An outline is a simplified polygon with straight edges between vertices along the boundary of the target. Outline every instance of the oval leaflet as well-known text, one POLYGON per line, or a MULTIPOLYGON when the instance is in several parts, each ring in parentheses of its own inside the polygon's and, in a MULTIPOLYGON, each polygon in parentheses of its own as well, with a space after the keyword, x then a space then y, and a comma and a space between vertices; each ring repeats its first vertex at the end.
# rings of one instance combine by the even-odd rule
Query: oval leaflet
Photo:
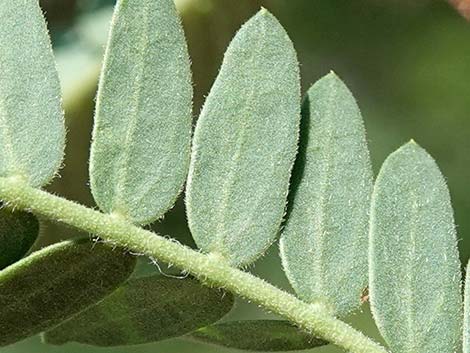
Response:
POLYGON ((181 336, 217 321, 230 311, 233 305, 233 296, 220 290, 204 287, 194 279, 172 279, 155 276, 150 276, 131 280, 102 301, 84 311, 70 320, 46 333, 43 337, 45 342, 53 344, 63 344, 67 342, 76 342, 106 347, 111 346, 143 344, 181 336))
POLYGON ((61 89, 45 21, 37 0, 24 0, 20 1, 0 1, 0 8, 0 172, 0 177, 20 177, 34 187, 43 186, 50 181, 59 168, 62 160, 65 143, 65 129, 61 104, 61 89))
POLYGON ((174 203, 186 179, 190 155, 192 88, 189 58, 182 28, 172 0, 119 0, 116 6, 99 86, 90 160, 90 177, 92 193, 97 203, 104 212, 119 214, 135 223, 144 224, 149 223, 162 216, 174 203))
POLYGON ((122 249, 113 249, 105 244, 99 243, 95 244, 87 239, 80 239, 55 244, 34 253, 0 272, 0 340, 0 346, 9 345, 53 327, 107 296, 129 277, 135 267, 135 257, 125 254, 122 249))
POLYGON ((294 48, 285 31, 273 15, 263 9, 243 26, 235 36, 226 52, 219 74, 205 102, 195 130, 186 201, 189 226, 197 244, 203 251, 217 254, 236 266, 248 265, 264 252, 277 235, 284 214, 290 174, 296 153, 300 115, 300 88, 298 64, 294 48))
POLYGON ((461 336, 462 318, 461 275, 455 228, 449 193, 444 179, 435 162, 427 152, 412 141, 391 154, 384 163, 377 178, 372 198, 369 260, 370 264, 370 299, 373 316, 381 333, 393 352, 436 353, 455 352, 461 336))
POLYGON ((280 248, 284 269, 290 282, 298 295, 307 302, 323 302, 330 306, 336 315, 343 316, 361 306, 360 296, 367 285, 368 222, 373 179, 368 149, 361 114, 353 96, 345 85, 333 72, 312 85, 303 104, 299 155, 294 168, 290 196, 290 200, 286 224, 281 236, 280 248))

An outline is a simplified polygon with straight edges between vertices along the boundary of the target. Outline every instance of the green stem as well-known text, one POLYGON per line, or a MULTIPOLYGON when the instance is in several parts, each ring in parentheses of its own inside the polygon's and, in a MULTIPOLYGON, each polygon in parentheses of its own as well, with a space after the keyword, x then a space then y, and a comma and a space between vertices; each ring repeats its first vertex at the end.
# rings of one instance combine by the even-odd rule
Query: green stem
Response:
POLYGON ((286 318, 300 327, 312 333, 316 336, 354 353, 387 353, 382 347, 345 323, 335 318, 320 304, 308 304, 266 282, 259 278, 230 266, 216 256, 203 254, 151 232, 138 227, 123 219, 112 215, 107 215, 27 185, 24 181, 18 178, 0 178, 0 198, 6 203, 20 209, 29 211, 96 235, 109 242, 173 265, 195 276, 208 285, 221 287, 286 318))

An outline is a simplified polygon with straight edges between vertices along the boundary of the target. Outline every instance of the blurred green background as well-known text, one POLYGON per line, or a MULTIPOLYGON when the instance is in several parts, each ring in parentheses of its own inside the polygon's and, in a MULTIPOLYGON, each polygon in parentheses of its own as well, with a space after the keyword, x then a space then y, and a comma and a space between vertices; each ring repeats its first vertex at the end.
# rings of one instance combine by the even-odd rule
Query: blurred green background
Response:
MULTIPOLYGON (((298 51, 304 91, 321 76, 333 69, 344 80, 355 94, 364 115, 374 167, 376 173, 387 155, 413 137, 435 157, 448 181, 454 205, 462 261, 466 262, 470 255, 470 179, 470 50, 470 25, 442 0, 176 0, 182 16, 193 64, 195 95, 194 113, 195 118, 216 74, 226 47, 237 28, 263 5, 274 13, 286 28, 298 51)), ((94 207, 88 186, 87 164, 97 79, 113 3, 109 0, 42 0, 42 5, 48 19, 62 81, 68 131, 68 142, 65 162, 60 177, 49 187, 52 192, 94 207)), ((63 347, 43 346, 37 337, 0 350, 6 353, 54 352, 81 353, 116 352, 128 353, 147 352, 232 352, 226 349, 211 347, 179 339, 148 345, 107 349, 69 344, 63 347)), ((164 219, 151 227, 193 246, 186 224, 183 205, 181 199, 164 219)), ((288 290, 291 290, 281 270, 277 248, 275 244, 268 253, 249 270, 288 290)), ((77 235, 73 230, 44 222, 44 232, 36 247, 77 235)), ((255 306, 240 300, 227 319, 269 317, 255 306)), ((354 325, 380 340, 366 307, 347 320, 354 325)), ((143 259, 139 271, 159 271, 143 259)), ((341 352, 332 346, 314 350, 325 353, 341 352)))

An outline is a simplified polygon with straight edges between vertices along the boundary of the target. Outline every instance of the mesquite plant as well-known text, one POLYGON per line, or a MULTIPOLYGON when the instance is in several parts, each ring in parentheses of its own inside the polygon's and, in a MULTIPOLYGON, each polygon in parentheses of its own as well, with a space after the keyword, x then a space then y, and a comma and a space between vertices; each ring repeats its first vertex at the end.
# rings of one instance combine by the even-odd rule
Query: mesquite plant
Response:
POLYGON ((63 157, 65 134, 59 82, 44 19, 37 0, 0 0, 0 197, 3 207, 0 213, 0 346, 6 346, 41 332, 47 344, 74 342, 100 346, 133 345, 182 336, 212 344, 253 351, 280 351, 309 349, 331 343, 355 353, 437 353, 470 352, 470 280, 468 276, 463 305, 461 272, 452 209, 446 183, 434 160, 412 140, 389 156, 374 183, 361 113, 350 91, 333 72, 313 84, 301 105, 299 71, 295 48, 278 20, 263 8, 237 32, 225 55, 220 72, 204 104, 192 137, 192 88, 190 62, 183 31, 172 0, 118 0, 114 15, 99 85, 90 161, 91 190, 100 211, 88 208, 41 190, 58 172, 63 157), (187 219, 199 252, 142 227, 162 217, 172 206, 186 184, 187 219), (273 244, 279 233, 282 264, 296 295, 287 293, 243 270, 273 244), (40 229, 37 216, 90 232, 91 238, 71 240, 48 246, 25 257, 40 229), (372 315, 388 347, 382 347, 341 320, 346 315, 360 308, 365 288, 369 288, 372 315), (171 264, 190 275, 184 278, 132 277, 137 254, 171 264), (232 308, 235 294, 279 316, 279 320, 241 321, 220 321, 232 308))

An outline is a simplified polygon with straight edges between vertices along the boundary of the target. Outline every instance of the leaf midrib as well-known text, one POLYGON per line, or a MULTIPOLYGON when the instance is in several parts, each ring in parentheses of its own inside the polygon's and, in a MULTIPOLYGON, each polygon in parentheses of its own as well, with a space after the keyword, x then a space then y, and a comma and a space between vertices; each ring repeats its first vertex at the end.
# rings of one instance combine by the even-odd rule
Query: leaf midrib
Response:
MULTIPOLYGON (((246 133, 249 128, 248 126, 247 128, 242 130, 237 141, 237 148, 230 161, 229 168, 229 172, 222 187, 222 194, 221 201, 222 207, 218 207, 218 220, 215 235, 215 240, 209 250, 214 251, 231 248, 226 246, 227 238, 227 226, 226 221, 228 212, 223 212, 228 209, 230 202, 229 196, 233 193, 230 192, 234 189, 236 173, 234 168, 240 159, 242 148, 245 144, 247 135, 246 133)), ((253 116, 253 109, 252 109, 256 85, 256 81, 252 81, 255 83, 250 87, 250 91, 245 100, 246 104, 243 105, 245 109, 240 113, 240 117, 253 116)), ((254 63, 264 48, 266 41, 260 41, 261 45, 254 47, 257 49, 252 51, 252 55, 250 57, 250 64, 254 63)), ((266 25, 263 21, 262 29, 263 33, 259 38, 265 38, 266 32, 266 25)), ((223 254, 220 254, 229 258, 230 258, 230 254, 223 254)))
MULTIPOLYGON (((328 279, 321 275, 330 272, 325 270, 324 257, 328 254, 325 254, 325 236, 324 232, 325 228, 326 208, 326 198, 325 196, 328 191, 330 186, 328 182, 331 171, 331 148, 324 148, 326 157, 326 164, 318 179, 322 181, 318 183, 322 186, 319 192, 319 206, 317 210, 317 217, 308 217, 311 221, 311 228, 318 234, 317 238, 313 233, 313 250, 315 267, 317 268, 317 281, 312 285, 316 286, 310 290, 313 293, 322 293, 322 297, 327 297, 328 290, 325 286, 325 281, 328 282, 328 279)), ((331 89, 328 99, 327 109, 324 115, 329 117, 333 114, 332 107, 337 95, 337 90, 334 89, 335 83, 331 81, 330 85, 331 89)), ((330 117, 326 121, 326 127, 330 133, 326 137, 327 143, 323 146, 331 146, 331 142, 334 134, 330 117)), ((309 210, 313 210, 313 208, 309 208, 309 210)))
POLYGON ((414 260, 416 257, 416 228, 418 217, 419 209, 418 199, 413 187, 410 191, 411 202, 410 229, 410 246, 408 247, 408 255, 406 263, 406 270, 405 278, 407 278, 405 290, 407 294, 406 310, 407 324, 407 341, 409 346, 408 350, 410 353, 419 351, 420 350, 415 348, 417 343, 415 330, 416 320, 413 310, 415 306, 415 301, 414 284, 416 280, 415 273, 416 266, 414 264, 414 260))
POLYGON ((125 198, 126 185, 129 176, 128 172, 130 164, 130 155, 138 124, 142 93, 142 87, 141 83, 145 69, 145 52, 149 45, 149 15, 150 11, 146 5, 143 5, 143 11, 141 12, 143 17, 142 21, 144 29, 141 31, 138 54, 141 60, 136 60, 137 72, 133 85, 132 104, 130 111, 127 130, 124 142, 124 146, 121 158, 117 164, 117 181, 114 185, 114 197, 112 202, 113 206, 111 210, 121 213, 128 217, 132 218, 130 210, 125 198))

